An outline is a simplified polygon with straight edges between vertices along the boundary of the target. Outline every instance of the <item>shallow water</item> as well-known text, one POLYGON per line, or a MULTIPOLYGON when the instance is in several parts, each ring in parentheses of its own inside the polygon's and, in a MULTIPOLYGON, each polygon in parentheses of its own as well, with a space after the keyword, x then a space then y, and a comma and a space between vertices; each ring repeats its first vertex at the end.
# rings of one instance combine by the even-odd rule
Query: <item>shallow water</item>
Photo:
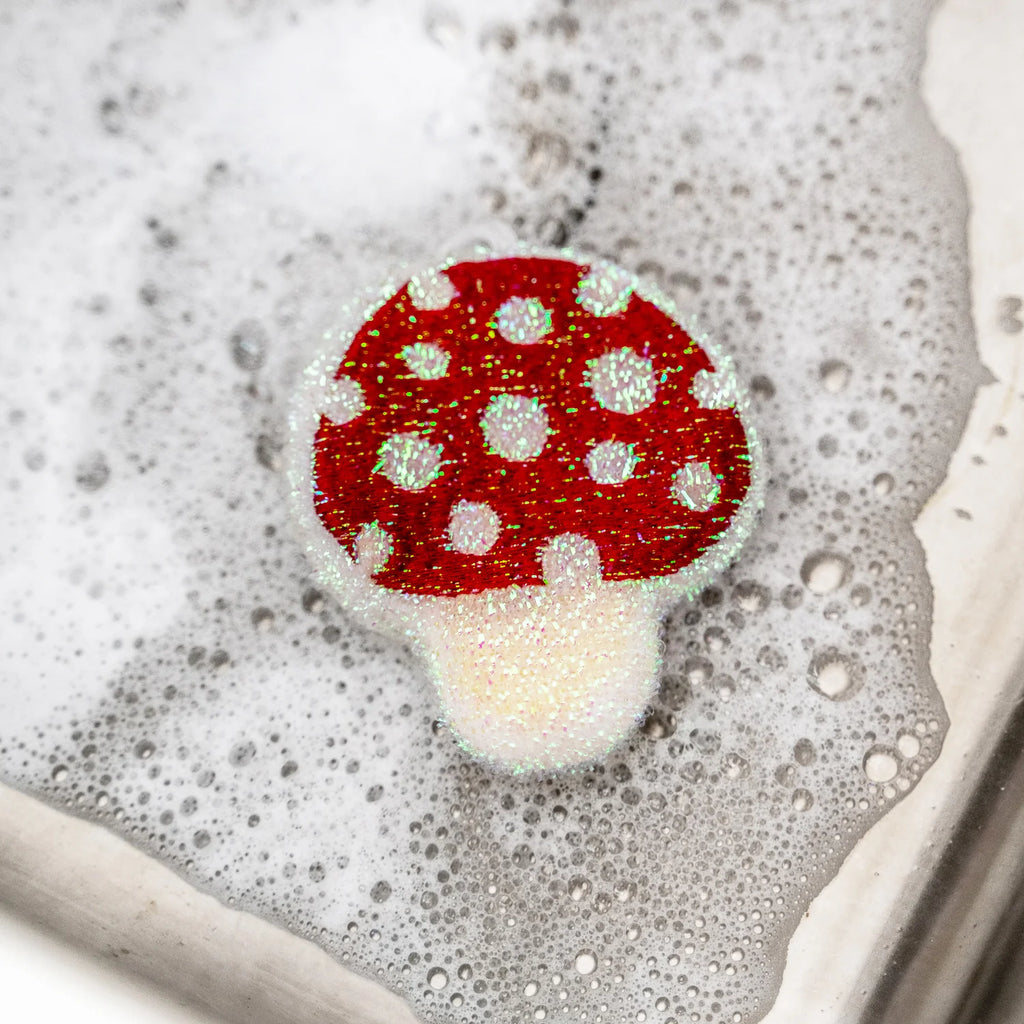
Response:
POLYGON ((928 671, 931 591, 911 522, 942 476, 980 377, 969 318, 963 187, 952 155, 929 123, 916 88, 928 4, 723 3, 705 8, 649 3, 429 9, 392 4, 258 4, 8 8, 0 14, 5 62, 0 228, 7 269, 2 311, 4 551, 0 565, 9 681, 0 697, 0 769, 5 780, 112 828, 224 900, 281 922, 405 995, 425 1020, 756 1020, 770 1005, 793 927, 860 835, 912 787, 938 754, 947 720, 928 671), (770 471, 764 520, 732 571, 669 619, 661 690, 640 733, 596 771, 542 781, 501 777, 468 761, 440 728, 421 668, 407 651, 356 628, 316 586, 291 535, 282 465, 286 411, 298 372, 339 302, 404 259, 420 262, 498 219, 528 241, 604 254, 660 285, 711 329, 749 388, 770 471))

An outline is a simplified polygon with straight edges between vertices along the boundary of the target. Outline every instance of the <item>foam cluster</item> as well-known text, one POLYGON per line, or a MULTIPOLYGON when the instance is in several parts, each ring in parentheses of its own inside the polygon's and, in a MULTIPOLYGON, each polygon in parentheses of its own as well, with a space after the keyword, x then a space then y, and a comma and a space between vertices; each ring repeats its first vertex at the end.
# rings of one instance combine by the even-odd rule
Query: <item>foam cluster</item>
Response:
MULTIPOLYGON (((912 522, 943 476, 981 374, 974 355, 960 174, 916 92, 930 2, 4 4, 0 36, 17 59, 5 63, 0 465, 5 686, 0 687, 0 777, 54 805, 101 823, 232 907, 269 917, 403 996, 429 1024, 752 1024, 768 1010, 783 970, 788 936, 867 829, 916 786, 938 755, 947 722, 929 671, 932 591, 912 522), (619 558, 620 495, 650 484, 651 452, 641 438, 608 429, 658 417, 668 380, 641 332, 581 355, 574 392, 595 427, 572 432, 552 394, 487 395, 465 420, 440 405, 423 422, 366 430, 380 402, 377 379, 345 365, 339 300, 371 284, 373 300, 353 311, 352 332, 407 287, 407 313, 424 324, 458 305, 476 241, 515 233, 551 256, 567 243, 596 259, 563 257, 581 323, 617 322, 638 308, 636 279, 652 282, 709 327, 732 358, 762 443, 765 509, 734 565, 681 597, 646 650, 661 660, 640 728, 577 771, 503 773, 466 755, 443 721, 423 655, 380 631, 397 628, 388 602, 461 600, 437 589, 440 568, 505 557, 467 596, 483 605, 508 591, 520 569, 551 597, 580 578, 644 590, 619 558), (309 537, 321 536, 349 574, 328 589, 294 539, 288 475, 288 410, 309 346, 323 329, 335 345, 309 425, 345 452, 365 434, 360 495, 338 513, 336 533, 310 503, 309 537), (505 475, 511 494, 534 494, 531 509, 511 509, 458 471, 464 444, 505 475), (428 545, 409 548, 385 497, 435 508, 428 545), (513 486, 575 437, 575 470, 541 490, 513 486), (607 493, 605 527, 595 536, 564 518, 607 493), (333 597, 361 574, 363 622, 333 597), (404 259, 429 268, 378 286, 404 259), (423 596, 387 585, 413 572, 423 596)), ((706 448, 661 463, 651 511, 665 513, 644 579, 676 574, 686 556, 670 524, 716 516, 735 479, 706 448)), ((563 336, 565 302, 525 289, 499 298, 477 325, 497 353, 532 361, 563 336)), ((459 352, 435 330, 388 351, 387 378, 420 395, 462 373, 459 352)), ((705 414, 737 403, 719 378, 719 351, 670 313, 709 356, 672 394, 705 414)), ((564 644, 582 658, 593 632, 633 629, 631 603, 596 616, 597 589, 564 644)), ((496 629, 496 639, 517 649, 508 664, 541 664, 535 633, 496 629)), ((605 669, 581 663, 565 680, 584 691, 605 669)), ((453 665, 470 657, 465 644, 445 654, 453 665)), ((449 698, 480 707, 472 687, 449 698)))

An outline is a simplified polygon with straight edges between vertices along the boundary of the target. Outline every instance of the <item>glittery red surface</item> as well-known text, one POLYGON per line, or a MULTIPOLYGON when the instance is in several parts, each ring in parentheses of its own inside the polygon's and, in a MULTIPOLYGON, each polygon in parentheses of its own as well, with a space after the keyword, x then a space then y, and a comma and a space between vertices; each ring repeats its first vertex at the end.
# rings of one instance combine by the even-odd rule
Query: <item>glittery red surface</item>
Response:
POLYGON ((633 294, 624 313, 595 317, 576 303, 576 289, 585 266, 554 258, 517 257, 457 264, 446 271, 458 294, 445 310, 415 310, 404 286, 358 331, 347 353, 339 352, 337 377, 350 376, 362 387, 367 408, 349 424, 339 425, 322 416, 314 444, 315 506, 322 521, 351 555, 356 534, 364 524, 376 522, 393 537, 394 553, 373 579, 381 586, 410 593, 449 595, 543 582, 540 554, 548 539, 564 533, 582 534, 598 544, 604 580, 635 580, 674 573, 700 556, 726 528, 750 483, 749 453, 743 428, 734 410, 703 409, 689 392, 696 371, 713 369, 707 354, 665 313, 633 294), (490 397, 503 391, 535 397, 546 405, 551 433, 542 454, 525 462, 509 461, 487 449, 479 423, 490 397), (626 346, 651 360, 659 381, 654 404, 630 416, 599 406, 583 376, 589 359, 626 346), (393 434, 412 430, 443 446, 443 473, 422 490, 400 490, 376 470, 380 446, 393 434), (461 499, 488 503, 501 517, 501 536, 487 554, 478 557, 450 550, 447 533, 452 506, 461 499), (496 332, 495 311, 511 296, 539 299, 552 313, 552 333, 537 345, 510 344, 496 332), (692 511, 672 497, 672 475, 689 460, 707 461, 721 484, 717 502, 704 514, 692 511), (640 460, 631 480, 606 486, 592 481, 584 459, 593 444, 610 439, 632 444, 640 460), (437 343, 452 355, 445 377, 423 381, 407 369, 401 350, 416 341, 437 343))

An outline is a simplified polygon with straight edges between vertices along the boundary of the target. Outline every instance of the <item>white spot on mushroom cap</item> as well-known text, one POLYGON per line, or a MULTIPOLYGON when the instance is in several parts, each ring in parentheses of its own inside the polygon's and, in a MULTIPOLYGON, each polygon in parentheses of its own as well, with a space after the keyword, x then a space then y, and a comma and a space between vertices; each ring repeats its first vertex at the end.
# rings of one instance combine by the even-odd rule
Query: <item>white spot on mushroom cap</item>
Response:
POLYGON ((501 519, 488 503, 460 500, 452 508, 448 529, 452 549, 460 553, 474 555, 482 555, 487 553, 498 539, 501 531, 501 519))
POLYGON ((690 392, 701 406, 708 409, 726 409, 735 407, 738 397, 735 390, 735 385, 728 375, 706 370, 700 370, 695 373, 690 392))
POLYGON ((552 325, 552 314, 539 299, 515 296, 506 301, 496 312, 496 325, 498 332, 505 340, 515 344, 537 344, 551 333, 552 325))
POLYGON ((633 449, 634 445, 619 441, 610 440, 595 444, 586 457, 586 466, 591 477, 597 484, 620 484, 631 478, 639 460, 633 449))
POLYGON ((403 348, 401 355, 411 373, 423 380, 434 380, 442 378, 446 374, 450 359, 450 354, 439 345, 429 342, 417 342, 403 348))
POLYGON ((591 264, 589 270, 580 280, 577 293, 577 301, 587 312, 600 317, 612 315, 622 312, 626 309, 637 283, 636 278, 623 269, 607 261, 599 260, 591 264))
POLYGON ((351 378, 344 376, 327 385, 323 394, 321 410, 334 424, 343 425, 357 418, 365 409, 365 400, 361 386, 351 378))
POLYGON ((502 393, 491 398, 480 420, 480 426, 488 446, 495 454, 512 461, 526 461, 539 455, 543 449, 548 436, 548 417, 545 407, 538 399, 516 394, 502 393))
POLYGON ((705 512, 715 503, 720 492, 720 483, 711 470, 707 462, 691 461, 676 471, 673 477, 672 488, 672 496, 693 511, 705 512))
POLYGON ((392 537, 376 521, 362 526, 355 538, 354 548, 356 564, 369 575, 384 568, 394 550, 392 537))
POLYGON ((444 273, 431 269, 425 273, 411 278, 408 285, 408 292, 410 300, 414 308, 426 311, 444 309, 449 305, 457 293, 455 287, 449 278, 444 273))
POLYGON ((440 475, 443 446, 431 442, 419 434, 411 432, 393 434, 381 446, 378 452, 378 462, 373 471, 379 472, 397 487, 406 490, 419 490, 427 486, 440 475))
POLYGON ((552 538, 544 548, 541 554, 541 563, 545 584, 554 587, 576 587, 600 578, 601 564, 599 549, 594 541, 579 534, 565 533, 552 538))
POLYGON ((638 413, 653 403, 656 393, 657 381, 651 360, 636 353, 633 349, 625 347, 607 352, 596 358, 588 361, 585 377, 599 405, 610 411, 628 415, 638 413))

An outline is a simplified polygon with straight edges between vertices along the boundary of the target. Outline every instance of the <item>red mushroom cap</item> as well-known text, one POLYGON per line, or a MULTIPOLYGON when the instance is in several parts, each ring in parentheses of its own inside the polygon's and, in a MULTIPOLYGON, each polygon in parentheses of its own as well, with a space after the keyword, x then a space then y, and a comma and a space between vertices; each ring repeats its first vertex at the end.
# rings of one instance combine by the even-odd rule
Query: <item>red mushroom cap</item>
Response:
POLYGON ((735 409, 702 406, 702 376, 716 371, 708 354, 678 322, 607 269, 556 258, 517 256, 453 264, 425 285, 417 278, 404 285, 359 328, 337 367, 332 394, 317 428, 313 453, 314 504, 321 521, 353 558, 371 532, 376 539, 372 578, 381 587, 410 594, 449 596, 545 582, 544 553, 555 539, 567 534, 596 546, 604 581, 636 581, 675 574, 699 558, 726 532, 751 483, 747 434, 735 409))

